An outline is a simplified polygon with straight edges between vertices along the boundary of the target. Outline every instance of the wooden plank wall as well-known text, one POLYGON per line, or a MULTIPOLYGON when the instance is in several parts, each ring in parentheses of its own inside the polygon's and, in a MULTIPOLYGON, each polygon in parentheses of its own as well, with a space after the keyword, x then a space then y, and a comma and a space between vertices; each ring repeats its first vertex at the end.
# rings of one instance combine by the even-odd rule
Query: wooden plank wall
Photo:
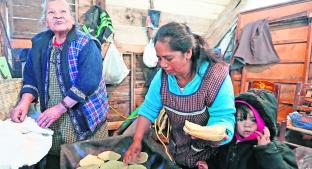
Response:
MULTIPOLYGON (((146 90, 142 69, 142 54, 144 47, 148 42, 146 34, 145 21, 148 9, 151 8, 150 1, 143 0, 68 0, 72 4, 72 8, 76 16, 77 22, 82 16, 91 6, 100 2, 104 2, 103 5, 111 17, 115 33, 114 37, 115 43, 119 50, 123 53, 123 57, 129 69, 132 69, 134 73, 130 73, 124 81, 119 86, 108 86, 109 98, 112 107, 122 114, 126 115, 142 103, 146 90), (131 59, 134 60, 134 68, 131 64, 131 59), (131 79, 134 79, 132 85, 134 89, 131 88, 131 79), (135 94, 133 98, 131 94, 135 94)), ((168 22, 174 21, 187 23, 192 29, 192 31, 204 36, 209 40, 212 35, 215 43, 227 29, 226 25, 230 25, 236 14, 239 8, 236 8, 241 0, 195 1, 184 1, 183 4, 179 4, 184 10, 174 9, 178 13, 175 13, 167 7, 175 5, 173 1, 160 0, 162 1, 155 1, 155 6, 159 6, 162 10, 159 24, 160 26, 168 22), (192 13, 202 11, 204 15, 196 16, 192 13), (199 9, 193 12, 188 8, 199 9), (223 32, 219 30, 221 25, 223 32), (228 23, 221 23, 226 20, 228 23), (226 11, 224 14, 221 10, 226 11), (211 4, 203 4, 205 3, 213 3, 211 4), (231 19, 227 18, 231 15, 231 19), (213 25, 216 21, 217 25, 213 25)), ((40 6, 41 0, 8 0, 9 6, 10 24, 12 35, 12 48, 31 48, 30 38, 37 33, 45 29, 44 24, 40 24, 39 20, 41 16, 41 8, 40 6)), ((110 121, 117 121, 123 119, 111 111, 108 117, 110 121)))
MULTIPOLYGON (((312 72, 309 68, 311 57, 311 22, 310 25, 305 24, 291 25, 279 27, 271 27, 272 40, 275 48, 281 60, 280 63, 261 66, 253 66, 247 65, 243 71, 241 72, 236 71, 232 73, 232 76, 235 94, 237 94, 248 89, 248 80, 266 80, 282 84, 281 85, 281 94, 279 100, 279 107, 278 120, 281 121, 286 119, 287 114, 293 111, 292 106, 294 99, 295 86, 297 82, 306 82, 311 79, 312 72)), ((296 1, 286 4, 281 4, 266 8, 244 12, 239 14, 238 29, 237 35, 240 33, 242 28, 247 24, 257 20, 267 18, 270 20, 276 19, 305 11, 312 11, 312 1, 296 1)), ((309 16, 309 12, 305 13, 309 16)))
POLYGON ((147 89, 144 85, 145 85, 145 80, 143 74, 142 66, 143 66, 142 54, 138 53, 124 53, 123 56, 125 62, 128 68, 128 69, 135 68, 133 69, 134 71, 133 78, 131 78, 131 71, 128 75, 122 82, 121 84, 115 86, 109 85, 107 85, 108 97, 111 108, 110 111, 108 118, 109 121, 120 121, 125 119, 121 116, 118 114, 122 114, 124 116, 128 116, 131 111, 132 110, 137 107, 143 102, 147 89), (133 93, 131 93, 131 79, 133 79, 134 89, 133 93), (134 100, 133 107, 131 107, 131 95, 134 94, 134 100), (131 57, 134 57, 134 65, 131 65, 131 57), (118 113, 115 112, 117 111, 118 113))

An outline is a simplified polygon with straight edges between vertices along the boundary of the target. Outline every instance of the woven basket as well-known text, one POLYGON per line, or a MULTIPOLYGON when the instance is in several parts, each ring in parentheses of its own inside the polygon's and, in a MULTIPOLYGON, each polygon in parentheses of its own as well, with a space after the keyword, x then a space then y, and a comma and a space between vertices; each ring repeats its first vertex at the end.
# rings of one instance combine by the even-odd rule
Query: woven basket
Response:
POLYGON ((16 104, 18 100, 18 96, 22 85, 22 79, 18 78, 14 79, 6 80, 0 80, 0 120, 4 120, 8 118, 9 116, 9 112, 16 104))

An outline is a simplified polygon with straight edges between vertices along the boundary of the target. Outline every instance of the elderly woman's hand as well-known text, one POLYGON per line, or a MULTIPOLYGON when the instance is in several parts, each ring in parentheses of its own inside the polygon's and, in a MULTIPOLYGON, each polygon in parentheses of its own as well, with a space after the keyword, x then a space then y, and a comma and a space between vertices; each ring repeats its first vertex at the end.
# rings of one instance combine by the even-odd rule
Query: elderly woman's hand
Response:
POLYGON ((28 93, 24 93, 22 96, 22 97, 17 106, 10 111, 10 116, 12 121, 20 123, 21 122, 23 122, 28 112, 30 105, 33 100, 34 99, 32 95, 28 93))
POLYGON ((18 105, 10 111, 10 116, 12 121, 19 123, 24 121, 25 117, 27 114, 29 109, 29 105, 27 103, 21 102, 18 105))
POLYGON ((65 113, 67 110, 60 104, 58 104, 46 110, 38 117, 37 122, 40 127, 46 128, 51 126, 51 124, 61 117, 61 115, 65 113))

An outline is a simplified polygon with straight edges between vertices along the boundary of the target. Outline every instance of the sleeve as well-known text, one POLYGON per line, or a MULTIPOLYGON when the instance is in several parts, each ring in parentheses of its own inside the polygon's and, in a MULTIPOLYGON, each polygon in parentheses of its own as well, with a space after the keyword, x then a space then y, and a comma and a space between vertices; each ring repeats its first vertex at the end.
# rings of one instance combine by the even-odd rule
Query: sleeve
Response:
POLYGON ((161 85, 161 78, 162 70, 160 69, 156 74, 153 79, 150 85, 147 93, 138 113, 140 115, 145 117, 151 121, 153 124, 163 106, 161 99, 161 93, 160 95, 161 85))
POLYGON ((235 114, 236 112, 234 100, 234 94, 232 82, 230 76, 228 75, 221 86, 219 92, 216 97, 214 102, 212 104, 208 109, 210 116, 209 120, 208 121, 208 126, 213 125, 222 125, 226 127, 226 130, 228 135, 228 139, 221 142, 221 146, 222 145, 229 143, 232 139, 234 134, 235 122, 235 114))
POLYGON ((78 75, 76 83, 66 92, 66 95, 75 100, 80 102, 84 101, 87 97, 94 93, 97 89, 101 81, 102 77, 102 60, 101 53, 99 49, 93 41, 94 40, 90 40, 82 49, 79 54, 78 59, 78 75))
POLYGON ((297 169, 298 167, 296 162, 295 157, 291 149, 290 149, 284 144, 283 144, 276 140, 274 140, 267 145, 263 145, 257 146, 254 147, 255 156, 257 160, 257 165, 264 169, 297 169))
POLYGON ((20 97, 25 93, 29 93, 33 95, 34 97, 34 102, 38 99, 39 93, 38 87, 36 82, 34 70, 33 68, 32 57, 31 51, 30 50, 30 55, 26 57, 26 62, 23 73, 23 84, 22 88, 20 92, 20 97))

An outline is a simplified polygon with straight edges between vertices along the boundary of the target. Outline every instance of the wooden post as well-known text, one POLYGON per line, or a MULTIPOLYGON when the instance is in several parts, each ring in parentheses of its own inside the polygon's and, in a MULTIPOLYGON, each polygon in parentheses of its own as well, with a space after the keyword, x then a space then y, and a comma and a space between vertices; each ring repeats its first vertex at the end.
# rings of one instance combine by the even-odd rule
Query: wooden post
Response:
MULTIPOLYGON (((310 68, 311 58, 312 46, 311 48, 312 42, 312 22, 310 22, 308 26, 308 32, 307 43, 306 58, 304 66, 304 83, 307 83, 309 79, 310 80, 311 80, 309 76, 310 74, 310 68)), ((310 21, 311 18, 312 20, 312 12, 308 13, 307 14, 307 15, 310 21)))
POLYGON ((130 91, 130 110, 129 114, 135 110, 135 66, 136 68, 135 63, 135 57, 134 53, 131 53, 131 65, 130 63, 131 67, 131 78, 130 82, 131 80, 130 91))

